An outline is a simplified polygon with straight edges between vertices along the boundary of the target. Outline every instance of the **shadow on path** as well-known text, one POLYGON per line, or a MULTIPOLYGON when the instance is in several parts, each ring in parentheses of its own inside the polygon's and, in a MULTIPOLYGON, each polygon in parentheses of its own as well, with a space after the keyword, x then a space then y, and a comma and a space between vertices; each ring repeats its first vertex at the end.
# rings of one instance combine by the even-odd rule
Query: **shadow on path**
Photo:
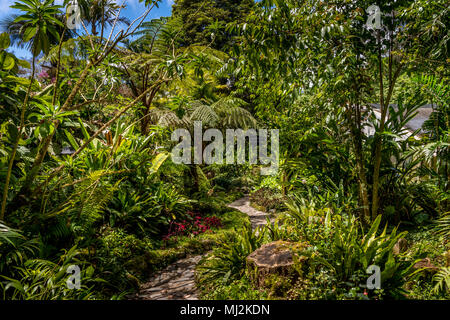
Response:
MULTIPOLYGON (((139 292, 130 299, 136 300, 198 300, 198 293, 195 282, 195 267, 204 255, 198 255, 185 258, 174 263, 162 270, 156 273, 144 284, 140 288, 139 292)), ((250 201, 248 195, 246 197, 239 199, 228 205, 228 207, 239 210, 249 216, 251 223, 253 229, 266 224, 266 220, 269 215, 250 206, 250 201)))

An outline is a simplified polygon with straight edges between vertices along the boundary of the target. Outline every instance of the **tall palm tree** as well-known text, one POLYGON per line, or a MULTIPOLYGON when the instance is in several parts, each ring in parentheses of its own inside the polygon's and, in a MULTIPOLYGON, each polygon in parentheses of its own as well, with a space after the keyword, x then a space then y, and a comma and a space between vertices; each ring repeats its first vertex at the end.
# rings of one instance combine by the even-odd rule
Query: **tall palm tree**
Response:
MULTIPOLYGON (((0 30, 8 33, 11 37, 11 43, 20 47, 25 47, 31 50, 34 56, 37 56, 36 52, 48 54, 49 50, 52 45, 58 44, 64 25, 64 17, 59 10, 62 6, 55 5, 53 0, 48 0, 41 3, 39 0, 24 0, 17 2, 10 8, 18 9, 24 12, 24 14, 17 14, 6 17, 0 21, 0 30)), ((66 37, 70 37, 72 33, 66 32, 66 37)))
MULTIPOLYGON (((24 41, 24 32, 25 30, 24 25, 26 21, 20 21, 15 20, 21 15, 13 14, 0 20, 0 32, 7 32, 10 36, 11 41, 11 45, 16 46, 20 48, 25 48, 31 50, 32 43, 30 42, 24 41)), ((50 46, 58 45, 59 37, 55 37, 55 35, 51 33, 48 34, 48 39, 50 46)), ((66 29, 63 36, 63 41, 69 40, 75 36, 72 30, 66 29)), ((66 22, 64 15, 59 12, 54 16, 62 23, 66 22)), ((55 28, 58 34, 63 34, 64 26, 57 24, 55 28)))
MULTIPOLYGON (((121 5, 117 4, 115 0, 78 0, 77 2, 80 7, 81 14, 81 18, 91 27, 91 34, 97 37, 99 33, 99 29, 102 30, 107 26, 113 25, 117 15, 118 11, 122 8, 121 5)), ((117 21, 123 23, 128 24, 130 23, 128 19, 124 17, 119 17, 117 21)))
POLYGON ((24 13, 20 15, 13 21, 16 23, 22 23, 19 32, 22 42, 27 43, 33 55, 32 62, 32 70, 26 95, 21 109, 19 133, 12 149, 7 172, 3 193, 0 215, 0 220, 3 220, 6 208, 6 204, 9 188, 9 182, 16 153, 25 123, 25 115, 33 81, 35 74, 35 58, 42 52, 47 55, 50 50, 50 43, 49 39, 50 35, 59 40, 59 36, 57 27, 63 27, 62 23, 56 18, 57 13, 61 6, 55 6, 53 0, 49 0, 42 2, 39 0, 22 0, 13 4, 12 8, 21 10, 24 13))

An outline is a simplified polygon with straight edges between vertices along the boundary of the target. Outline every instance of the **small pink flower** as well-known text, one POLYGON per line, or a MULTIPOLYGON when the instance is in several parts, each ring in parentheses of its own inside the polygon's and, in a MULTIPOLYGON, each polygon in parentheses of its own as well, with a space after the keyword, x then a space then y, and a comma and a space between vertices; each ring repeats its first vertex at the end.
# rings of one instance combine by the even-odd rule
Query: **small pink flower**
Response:
POLYGON ((48 78, 49 77, 48 73, 44 70, 42 71, 38 74, 38 77, 44 78, 48 78))

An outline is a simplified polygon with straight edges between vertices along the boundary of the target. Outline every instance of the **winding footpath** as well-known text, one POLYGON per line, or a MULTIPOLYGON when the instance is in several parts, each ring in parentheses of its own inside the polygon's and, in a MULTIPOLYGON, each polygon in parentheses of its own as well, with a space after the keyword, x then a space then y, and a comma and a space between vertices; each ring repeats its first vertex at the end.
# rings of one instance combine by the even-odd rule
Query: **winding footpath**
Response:
MULTIPOLYGON (((195 267, 204 255, 198 255, 185 258, 174 263, 162 270, 154 274, 146 283, 142 285, 138 293, 131 299, 142 300, 198 300, 198 293, 195 282, 195 267)), ((250 206, 250 201, 248 195, 246 197, 239 199, 228 205, 228 207, 238 210, 248 215, 253 229, 265 224, 269 215, 250 206)))
MULTIPOLYGON (((252 227, 253 230, 257 228, 259 226, 263 226, 267 223, 267 218, 271 216, 269 214, 258 210, 254 208, 250 205, 250 201, 248 196, 247 196, 240 199, 239 199, 228 205, 228 207, 239 210, 240 211, 248 215, 251 223, 252 227)), ((271 222, 273 222, 273 219, 271 219, 271 222)))

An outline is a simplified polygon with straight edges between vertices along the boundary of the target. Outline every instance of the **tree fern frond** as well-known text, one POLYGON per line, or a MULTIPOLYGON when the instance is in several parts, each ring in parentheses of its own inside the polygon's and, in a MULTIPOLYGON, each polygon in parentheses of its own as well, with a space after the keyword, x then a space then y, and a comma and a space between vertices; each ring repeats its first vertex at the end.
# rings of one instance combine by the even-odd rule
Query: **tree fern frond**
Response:
POLYGON ((246 129, 256 126, 256 120, 249 111, 243 108, 247 103, 241 99, 231 96, 220 99, 211 105, 211 108, 219 115, 223 127, 227 127, 242 128, 246 129))
POLYGON ((215 127, 219 120, 219 117, 212 107, 207 105, 201 104, 197 104, 197 106, 194 110, 190 116, 191 121, 202 121, 203 125, 204 125, 211 127, 215 127))
POLYGON ((155 123, 160 126, 174 128, 184 128, 188 126, 190 122, 188 118, 184 117, 180 119, 173 111, 166 109, 155 108, 150 110, 149 114, 151 120, 155 123))
POLYGON ((432 278, 437 282, 433 290, 434 293, 438 293, 441 291, 445 290, 445 289, 450 292, 450 267, 443 267, 445 268, 441 268, 439 272, 432 278))
POLYGON ((437 230, 438 234, 442 234, 447 240, 450 239, 450 213, 448 213, 438 220, 437 221, 437 230))

